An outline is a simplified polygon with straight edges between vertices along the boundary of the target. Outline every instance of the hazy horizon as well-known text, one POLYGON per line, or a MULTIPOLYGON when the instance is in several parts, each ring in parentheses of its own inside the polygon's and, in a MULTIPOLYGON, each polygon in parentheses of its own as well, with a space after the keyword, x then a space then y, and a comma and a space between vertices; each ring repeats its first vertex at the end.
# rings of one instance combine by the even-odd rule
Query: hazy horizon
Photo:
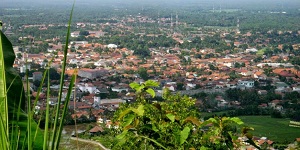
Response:
MULTIPOLYGON (((300 9, 300 0, 262 0, 264 1, 258 0, 209 0, 211 1, 205 0, 150 0, 152 1, 146 0, 89 0, 88 2, 85 0, 76 0, 76 7, 89 6, 94 7, 109 6, 120 7, 124 7, 131 6, 129 7, 140 6, 145 6, 143 7, 151 6, 155 6, 166 7, 164 6, 173 7, 184 7, 188 6, 199 7, 210 8, 215 7, 216 9, 221 8, 225 9, 230 8, 241 9, 246 7, 255 9, 260 8, 267 8, 265 9, 272 8, 291 8, 300 9)), ((3 0, 1 7, 36 7, 38 6, 47 8, 47 6, 68 6, 73 4, 74 0, 62 0, 64 1, 56 0, 49 0, 45 1, 35 0, 3 0)))

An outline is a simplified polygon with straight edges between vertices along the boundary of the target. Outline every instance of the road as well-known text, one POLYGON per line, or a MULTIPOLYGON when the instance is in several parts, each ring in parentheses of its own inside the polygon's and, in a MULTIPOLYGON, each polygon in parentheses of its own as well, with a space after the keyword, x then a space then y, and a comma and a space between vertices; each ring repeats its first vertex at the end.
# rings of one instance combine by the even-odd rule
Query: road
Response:
POLYGON ((95 141, 88 140, 75 137, 70 137, 71 140, 77 141, 77 140, 81 142, 90 143, 96 145, 97 145, 103 149, 104 150, 111 150, 105 147, 100 143, 95 141))

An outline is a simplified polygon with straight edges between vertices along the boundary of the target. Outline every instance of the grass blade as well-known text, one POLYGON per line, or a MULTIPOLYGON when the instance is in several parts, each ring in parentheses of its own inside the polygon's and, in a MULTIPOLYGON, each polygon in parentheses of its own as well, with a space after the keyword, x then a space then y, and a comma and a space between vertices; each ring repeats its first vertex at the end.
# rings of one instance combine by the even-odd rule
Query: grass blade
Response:
POLYGON ((50 79, 49 68, 47 68, 48 73, 48 77, 47 88, 48 89, 47 92, 47 97, 46 112, 45 127, 44 135, 44 139, 43 148, 44 150, 48 149, 47 146, 48 148, 47 142, 48 144, 48 136, 49 120, 49 113, 50 105, 49 107, 50 92, 50 79))
POLYGON ((59 129, 58 130, 58 134, 55 142, 56 146, 55 144, 55 149, 58 149, 59 144, 61 136, 61 134, 64 122, 65 117, 68 110, 68 106, 70 99, 70 95, 71 97, 72 90, 74 86, 74 83, 76 79, 77 74, 77 70, 75 70, 74 74, 72 76, 70 83, 69 88, 66 99, 64 105, 63 111, 62 113, 62 117, 60 121, 59 129))
POLYGON ((70 34, 70 30, 71 26, 72 18, 75 2, 74 0, 74 2, 71 11, 70 17, 69 19, 67 32, 66 39, 66 44, 64 48, 64 57, 62 67, 62 69, 60 81, 60 85, 58 101, 58 105, 56 107, 56 113, 55 117, 54 124, 53 134, 51 139, 52 143, 51 149, 54 149, 55 145, 54 142, 58 131, 57 129, 57 125, 60 113, 60 105, 62 97, 62 93, 64 81, 65 71, 67 58, 68 46, 70 34))
MULTIPOLYGON (((31 129, 31 119, 32 119, 31 115, 32 117, 31 112, 31 105, 30 92, 29 88, 30 90, 28 75, 28 69, 26 69, 26 73, 27 79, 26 78, 27 94, 27 114, 28 112, 27 118, 28 116, 27 121, 27 145, 29 150, 33 149, 32 148, 32 144, 31 129)), ((26 63, 27 65, 27 62, 26 63)))

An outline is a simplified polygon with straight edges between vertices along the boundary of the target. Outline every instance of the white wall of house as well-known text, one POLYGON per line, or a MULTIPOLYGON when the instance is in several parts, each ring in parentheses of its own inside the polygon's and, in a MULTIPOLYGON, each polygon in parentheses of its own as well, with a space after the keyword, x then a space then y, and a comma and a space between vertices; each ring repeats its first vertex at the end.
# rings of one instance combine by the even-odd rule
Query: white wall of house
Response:
POLYGON ((254 81, 243 81, 239 80, 238 83, 238 85, 242 85, 248 88, 250 88, 254 87, 254 81))

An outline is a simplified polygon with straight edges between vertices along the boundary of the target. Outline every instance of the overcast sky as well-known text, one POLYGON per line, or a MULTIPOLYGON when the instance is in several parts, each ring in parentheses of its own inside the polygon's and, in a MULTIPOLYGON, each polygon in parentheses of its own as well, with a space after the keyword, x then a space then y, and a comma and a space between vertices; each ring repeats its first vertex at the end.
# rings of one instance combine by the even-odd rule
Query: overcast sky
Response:
MULTIPOLYGON (((230 8, 237 7, 235 8, 247 6, 256 7, 272 7, 276 6, 283 7, 291 7, 300 9, 300 0, 76 0, 76 5, 79 6, 85 5, 86 6, 90 5, 91 6, 104 6, 108 5, 115 6, 132 6, 136 5, 138 6, 142 5, 147 6, 156 6, 160 5, 177 6, 184 6, 193 5, 195 6, 199 5, 204 6, 221 6, 230 8)), ((56 6, 60 5, 64 6, 68 5, 72 5, 73 0, 1 0, 2 5, 1 3, 0 7, 11 7, 34 6, 49 6, 53 5, 56 6)))

